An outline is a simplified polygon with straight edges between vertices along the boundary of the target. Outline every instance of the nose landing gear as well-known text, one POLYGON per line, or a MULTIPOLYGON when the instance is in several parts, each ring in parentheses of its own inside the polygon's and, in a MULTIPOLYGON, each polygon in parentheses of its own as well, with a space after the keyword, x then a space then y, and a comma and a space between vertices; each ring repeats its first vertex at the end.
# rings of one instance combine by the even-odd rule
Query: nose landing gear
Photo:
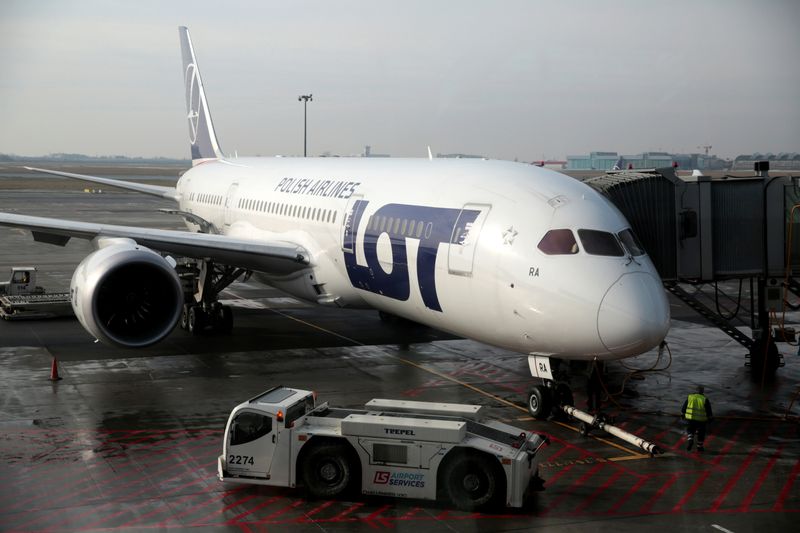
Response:
POLYGON ((574 404, 573 395, 567 380, 569 376, 559 372, 560 361, 544 355, 531 355, 529 357, 529 367, 533 377, 541 379, 541 384, 534 385, 528 394, 527 409, 530 415, 537 419, 546 419, 553 413, 560 413, 562 405, 570 405, 574 404))
POLYGON ((565 405, 573 405, 574 401, 573 395, 570 386, 564 381, 558 381, 543 379, 543 383, 534 385, 529 392, 528 397, 527 408, 529 413, 533 418, 540 419, 546 419, 552 414, 556 414, 561 412, 561 407, 565 405))

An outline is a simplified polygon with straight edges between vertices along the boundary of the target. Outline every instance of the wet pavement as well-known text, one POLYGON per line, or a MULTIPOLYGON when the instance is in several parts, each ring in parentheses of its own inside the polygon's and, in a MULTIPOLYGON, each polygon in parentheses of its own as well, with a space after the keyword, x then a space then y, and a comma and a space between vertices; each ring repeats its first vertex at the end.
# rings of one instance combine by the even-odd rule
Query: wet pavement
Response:
MULTIPOLYGON (((574 420, 535 421, 526 416, 524 396, 531 383, 526 360, 516 354, 424 328, 384 325, 374 312, 334 310, 308 306, 270 288, 249 283, 233 285, 225 296, 236 309, 233 335, 194 337, 178 329, 165 342, 144 350, 118 350, 94 343, 74 319, 0 323, 0 480, 0 531, 69 531, 179 529, 250 531, 363 531, 381 529, 428 531, 496 531, 550 529, 557 531, 664 530, 729 531, 790 531, 800 509, 800 397, 800 361, 796 347, 780 344, 786 363, 772 383, 753 382, 745 365, 744 349, 723 334, 678 311, 668 338, 671 353, 652 353, 608 365, 603 382, 610 395, 604 411, 624 429, 658 444, 668 453, 653 458, 604 433, 582 437, 574 420), (548 435, 552 443, 542 451, 540 470, 546 486, 523 509, 490 514, 463 513, 439 503, 392 499, 308 500, 298 490, 223 484, 214 476, 227 414, 239 402, 277 384, 316 390, 323 401, 354 408, 375 397, 482 404, 493 418, 548 435), (678 410, 696 383, 703 383, 717 418, 709 427, 705 453, 687 452, 678 410), (49 381, 53 355, 58 356, 61 381, 49 381)), ((0 210, 57 216, 181 227, 173 217, 153 212, 164 202, 131 194, 56 193, 43 200, 41 192, 0 190, 0 210)), ((90 248, 75 239, 63 248, 33 242, 27 232, 0 229, 0 273, 12 265, 35 264, 43 272, 39 283, 52 290, 64 290, 73 269, 90 248)), ((586 408, 582 376, 574 379, 576 407, 586 408)))

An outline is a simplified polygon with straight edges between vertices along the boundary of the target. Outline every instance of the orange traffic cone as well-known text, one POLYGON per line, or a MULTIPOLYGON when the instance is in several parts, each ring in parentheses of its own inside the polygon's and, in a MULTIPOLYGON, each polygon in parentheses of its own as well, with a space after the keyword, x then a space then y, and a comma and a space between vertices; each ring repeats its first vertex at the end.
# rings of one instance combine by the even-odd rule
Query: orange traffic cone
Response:
POLYGON ((52 381, 57 381, 62 379, 63 378, 59 377, 58 370, 58 365, 56 357, 53 357, 52 361, 50 377, 49 379, 52 381))

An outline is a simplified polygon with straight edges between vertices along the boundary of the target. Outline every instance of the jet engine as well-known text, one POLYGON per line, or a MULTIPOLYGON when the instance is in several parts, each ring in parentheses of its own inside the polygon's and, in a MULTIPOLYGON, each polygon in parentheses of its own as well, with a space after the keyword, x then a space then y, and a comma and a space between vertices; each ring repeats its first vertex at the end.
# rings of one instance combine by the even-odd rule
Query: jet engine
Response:
POLYGON ((72 277, 70 290, 72 307, 82 326, 98 339, 106 343, 129 348, 145 347, 160 341, 173 330, 179 319, 184 301, 180 280, 174 268, 174 263, 151 250, 125 238, 102 238, 97 242, 99 249, 89 255, 79 264, 72 277))

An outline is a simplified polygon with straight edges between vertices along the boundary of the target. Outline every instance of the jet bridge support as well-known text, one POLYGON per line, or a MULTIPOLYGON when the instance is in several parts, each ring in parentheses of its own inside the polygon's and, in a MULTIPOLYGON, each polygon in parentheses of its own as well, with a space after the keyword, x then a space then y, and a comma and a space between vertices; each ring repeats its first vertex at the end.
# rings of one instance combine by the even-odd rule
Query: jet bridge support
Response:
POLYGON ((695 172, 690 176, 678 176, 673 168, 608 172, 585 182, 609 198, 628 219, 660 273, 666 289, 745 348, 745 363, 755 378, 771 377, 784 363, 775 344, 791 337, 775 330, 771 319, 792 305, 787 302, 790 292, 800 295, 800 286, 793 271, 800 267, 800 218, 794 211, 800 211, 800 176, 769 176, 768 162, 756 162, 752 177, 725 176, 715 179, 695 172))

